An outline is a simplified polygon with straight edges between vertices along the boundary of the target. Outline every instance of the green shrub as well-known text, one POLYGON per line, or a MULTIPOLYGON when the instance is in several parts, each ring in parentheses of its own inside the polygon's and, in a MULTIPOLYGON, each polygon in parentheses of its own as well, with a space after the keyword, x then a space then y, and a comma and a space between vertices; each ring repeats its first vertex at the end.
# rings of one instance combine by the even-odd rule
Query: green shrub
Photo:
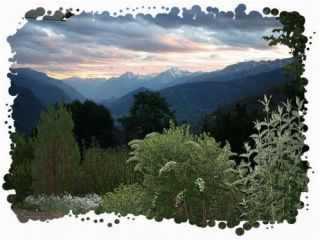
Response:
POLYGON ((104 211, 109 213, 114 212, 117 214, 119 213, 124 216, 128 214, 140 215, 141 214, 146 214, 150 206, 150 201, 148 196, 145 190, 138 184, 128 185, 129 186, 121 185, 112 192, 106 193, 103 198, 103 201, 100 207, 104 211))
POLYGON ((244 144, 248 152, 241 155, 249 159, 252 154, 255 164, 254 169, 249 168, 249 174, 243 178, 247 185, 247 196, 241 204, 243 207, 243 212, 242 216, 247 220, 253 221, 258 220, 262 220, 271 222, 287 220, 290 221, 294 219, 297 214, 297 209, 300 205, 300 196, 302 191, 307 191, 307 184, 308 180, 305 167, 303 165, 301 159, 303 153, 304 139, 304 126, 302 116, 300 116, 300 112, 303 107, 303 102, 296 98, 296 104, 294 105, 289 101, 278 107, 277 111, 270 112, 269 105, 270 100, 265 96, 263 103, 266 116, 265 121, 255 123, 256 133, 250 136, 254 143, 252 147, 248 144, 244 144))
POLYGON ((30 162, 33 158, 34 146, 32 139, 28 141, 23 138, 22 134, 14 133, 10 136, 12 141, 13 146, 12 153, 12 163, 8 174, 6 174, 4 178, 5 182, 3 186, 4 189, 14 189, 16 193, 15 198, 14 196, 15 201, 22 201, 24 198, 32 193, 32 179, 30 166, 30 162))
POLYGON ((192 222, 199 224, 206 225, 207 220, 213 219, 218 220, 225 220, 236 218, 239 214, 236 208, 237 202, 241 199, 242 195, 236 188, 239 178, 235 162, 229 159, 232 155, 228 142, 223 148, 212 138, 205 134, 195 136, 191 134, 188 126, 175 127, 172 123, 170 129, 166 129, 163 134, 157 133, 148 134, 143 140, 133 140, 129 144, 133 150, 131 158, 127 162, 136 162, 135 170, 141 172, 145 178, 143 183, 148 195, 153 196, 150 214, 157 217, 174 218, 182 221, 188 219, 192 222))
POLYGON ((122 147, 103 149, 94 143, 90 148, 86 149, 84 155, 84 160, 81 164, 80 169, 80 177, 81 179, 79 188, 79 192, 84 193, 92 193, 103 194, 107 192, 111 192, 121 184, 132 184, 138 181, 138 174, 133 172, 133 164, 127 164, 126 161, 129 157, 127 148, 122 147))

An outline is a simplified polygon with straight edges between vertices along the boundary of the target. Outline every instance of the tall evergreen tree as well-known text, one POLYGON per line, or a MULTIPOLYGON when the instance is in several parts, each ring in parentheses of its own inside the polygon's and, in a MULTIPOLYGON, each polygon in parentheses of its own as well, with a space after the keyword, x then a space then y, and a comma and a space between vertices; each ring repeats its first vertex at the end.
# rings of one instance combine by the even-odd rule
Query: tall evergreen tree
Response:
POLYGON ((40 121, 37 126, 37 135, 35 139, 35 147, 34 158, 31 163, 31 169, 33 180, 33 189, 34 193, 39 194, 43 193, 47 194, 54 193, 61 193, 65 191, 72 193, 74 190, 76 173, 80 160, 80 153, 78 145, 73 136, 73 130, 74 124, 72 120, 71 114, 61 101, 55 106, 50 106, 47 112, 41 115, 40 121))

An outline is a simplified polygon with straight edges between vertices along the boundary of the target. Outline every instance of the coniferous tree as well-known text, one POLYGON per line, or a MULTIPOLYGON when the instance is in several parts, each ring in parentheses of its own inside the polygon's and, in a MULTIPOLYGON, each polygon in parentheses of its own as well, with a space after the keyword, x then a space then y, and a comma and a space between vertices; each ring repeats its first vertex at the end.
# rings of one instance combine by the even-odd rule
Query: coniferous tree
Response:
POLYGON ((37 194, 61 193, 66 191, 72 193, 74 189, 76 177, 75 175, 79 166, 78 165, 80 161, 80 153, 78 145, 73 136, 73 130, 74 124, 71 117, 71 113, 67 109, 61 101, 55 106, 50 106, 47 112, 41 115, 41 119, 37 127, 37 135, 35 139, 35 147, 34 158, 31 163, 31 169, 33 180, 33 191, 37 194))

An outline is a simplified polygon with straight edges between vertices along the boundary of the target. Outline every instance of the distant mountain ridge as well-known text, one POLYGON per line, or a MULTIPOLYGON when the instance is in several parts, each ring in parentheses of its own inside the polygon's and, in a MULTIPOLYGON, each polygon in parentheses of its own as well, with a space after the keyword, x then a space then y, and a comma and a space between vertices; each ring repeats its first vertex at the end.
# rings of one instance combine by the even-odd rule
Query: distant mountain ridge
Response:
POLYGON ((67 84, 75 88, 76 89, 88 98, 98 101, 103 101, 114 98, 119 98, 134 90, 144 87, 153 90, 159 90, 170 87, 186 83, 208 81, 230 81, 235 79, 254 75, 265 72, 268 72, 280 68, 292 59, 276 59, 278 60, 256 61, 250 61, 242 62, 227 66, 223 69, 209 72, 194 72, 184 71, 174 67, 162 72, 145 75, 136 74, 131 72, 127 72, 117 77, 113 77, 108 80, 106 79, 99 79, 99 82, 95 79, 88 79, 86 83, 84 79, 78 78, 68 79, 62 80, 67 84))
POLYGON ((94 79, 86 80, 74 77, 63 81, 52 78, 43 73, 26 68, 12 68, 8 76, 11 80, 12 87, 14 94, 19 93, 13 107, 17 110, 13 117, 18 130, 29 134, 34 127, 40 115, 40 112, 45 110, 48 106, 62 100, 68 103, 77 100, 83 101, 89 96, 83 96, 91 92, 91 98, 97 102, 102 104, 109 108, 115 120, 120 117, 128 114, 128 111, 132 104, 134 94, 148 89, 159 92, 171 105, 179 121, 186 120, 191 124, 195 124, 206 114, 226 105, 230 104, 242 98, 259 94, 264 92, 271 87, 279 86, 285 82, 286 78, 282 75, 281 70, 282 66, 291 59, 282 59, 283 60, 253 62, 253 61, 240 63, 229 66, 221 70, 207 73, 199 72, 194 73, 173 68, 157 74, 143 75, 135 74, 131 72, 127 72, 118 77, 109 80, 99 79, 94 79), (100 95, 96 98, 97 90, 100 95), (29 109, 28 113, 22 113, 29 109))
POLYGON ((114 77, 110 79, 105 81, 98 86, 97 86, 93 96, 91 97, 97 100, 104 100, 112 98, 117 98, 121 97, 130 92, 142 87, 148 88, 153 90, 157 90, 173 85, 180 84, 179 79, 195 74, 190 72, 181 70, 177 68, 172 68, 158 74, 156 73, 147 75, 143 75, 137 74, 131 72, 127 72, 123 74, 118 77, 114 77))
POLYGON ((8 76, 11 80, 12 83, 18 86, 27 88, 32 92, 35 97, 40 100, 41 103, 45 106, 55 103, 62 99, 66 102, 70 102, 74 100, 78 100, 82 101, 86 98, 83 95, 73 88, 62 81, 49 77, 45 74, 28 68, 14 68, 16 69, 11 69, 11 73, 8 74, 8 76))
MULTIPOLYGON (((192 124, 194 124, 207 114, 232 103, 242 98, 262 93, 272 87, 281 86, 287 79, 282 73, 281 67, 272 71, 262 73, 228 81, 205 81, 186 83, 162 89, 158 91, 167 101, 175 112, 178 121, 182 121, 185 120, 192 124)), ((127 114, 133 102, 133 97, 135 93, 146 90, 146 88, 141 88, 131 92, 117 100, 111 102, 103 101, 101 103, 108 107, 115 119, 127 114)))
POLYGON ((224 81, 229 81, 233 80, 237 78, 242 78, 255 75, 262 73, 269 72, 281 68, 292 60, 290 57, 286 59, 269 60, 255 61, 249 61, 241 62, 227 66, 221 70, 211 72, 202 74, 199 79, 191 79, 187 82, 212 81, 217 81, 215 82, 224 81))

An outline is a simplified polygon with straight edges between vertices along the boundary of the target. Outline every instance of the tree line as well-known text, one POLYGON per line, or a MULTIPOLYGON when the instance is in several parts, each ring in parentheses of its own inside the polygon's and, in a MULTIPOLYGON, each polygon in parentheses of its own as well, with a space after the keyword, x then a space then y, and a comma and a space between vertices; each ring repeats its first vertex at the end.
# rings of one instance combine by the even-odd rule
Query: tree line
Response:
POLYGON ((19 201, 31 194, 46 194, 67 192, 74 194, 96 193, 101 194, 112 191, 121 184, 130 184, 141 181, 141 176, 134 171, 132 164, 126 164, 129 154, 129 150, 125 143, 134 138, 142 138, 148 133, 154 131, 161 131, 168 126, 170 120, 174 120, 174 115, 169 106, 159 94, 149 91, 136 94, 134 103, 130 111, 131 115, 120 120, 123 124, 125 133, 125 139, 117 138, 117 130, 114 126, 114 122, 108 109, 103 106, 88 100, 82 103, 78 101, 67 104, 61 102, 48 107, 47 111, 42 113, 39 121, 32 135, 28 139, 18 132, 11 135, 12 145, 11 155, 13 159, 9 174, 5 175, 4 189, 16 189, 16 194, 13 201, 19 201))

